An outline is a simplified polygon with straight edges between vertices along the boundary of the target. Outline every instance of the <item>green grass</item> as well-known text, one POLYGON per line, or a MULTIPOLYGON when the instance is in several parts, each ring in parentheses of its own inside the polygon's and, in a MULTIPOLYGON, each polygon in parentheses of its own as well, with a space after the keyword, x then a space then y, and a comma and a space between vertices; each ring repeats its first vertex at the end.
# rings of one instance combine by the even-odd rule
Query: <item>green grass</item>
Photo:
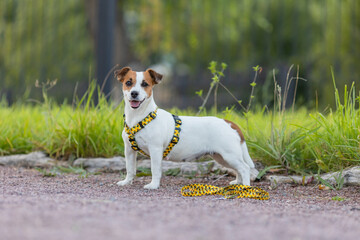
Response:
POLYGON ((346 198, 338 196, 335 196, 330 199, 333 201, 340 201, 341 202, 347 200, 346 198))
MULTIPOLYGON (((335 82, 335 77, 332 78, 334 87, 334 97, 336 105, 335 109, 329 109, 324 113, 317 111, 309 111, 305 109, 291 110, 285 110, 287 91, 292 80, 302 80, 298 78, 288 78, 283 92, 274 79, 275 84, 274 95, 275 103, 272 109, 265 108, 251 110, 251 95, 248 106, 242 106, 241 101, 235 98, 235 102, 241 106, 243 112, 236 112, 231 108, 227 108, 219 114, 215 105, 210 111, 206 112, 205 106, 207 99, 206 97, 200 109, 203 115, 215 115, 236 122, 244 130, 251 156, 256 160, 260 161, 270 168, 282 168, 287 172, 303 174, 337 171, 352 166, 360 164, 360 113, 359 109, 360 93, 356 94, 355 83, 349 89, 346 85, 341 98, 335 82)), ((209 68, 214 76, 210 85, 220 84, 221 71, 216 70, 216 63, 212 63, 209 68)), ((180 115, 196 115, 194 110, 179 111, 175 109, 173 111, 180 115)), ((253 92, 257 75, 260 67, 255 67, 255 79, 251 84, 253 92)), ((216 89, 211 87, 206 96, 213 91, 216 96, 216 89)))
MULTIPOLYGON (((358 107, 360 95, 356 95, 354 83, 349 90, 345 87, 342 100, 334 82, 335 92, 336 109, 329 109, 327 115, 317 111, 307 112, 305 109, 296 111, 270 112, 264 114, 260 112, 248 114, 248 122, 247 133, 251 150, 255 159, 257 158, 267 165, 282 165, 285 169, 302 174, 312 172, 325 172, 342 170, 344 168, 360 164, 360 112, 358 107)), ((241 124, 246 127, 245 123, 241 124)))
POLYGON ((70 167, 55 166, 48 170, 47 169, 37 168, 35 169, 38 171, 42 174, 43 177, 56 177, 57 175, 66 174, 75 174, 79 176, 79 178, 87 178, 89 175, 94 174, 100 174, 98 173, 90 173, 86 171, 86 170, 82 168, 69 166, 70 167))
POLYGON ((106 102, 105 97, 101 96, 98 105, 94 106, 92 99, 92 95, 97 92, 95 85, 91 84, 88 92, 82 98, 78 100, 76 106, 73 107, 66 104, 60 105, 53 103, 48 99, 46 94, 44 94, 44 103, 36 105, 15 104, 14 106, 8 107, 3 103, 0 108, 0 155, 5 155, 21 153, 25 153, 36 150, 41 150, 58 159, 63 158, 68 159, 72 157, 91 157, 100 156, 107 157, 123 154, 123 143, 121 135, 123 124, 123 115, 122 105, 116 106, 106 102))
MULTIPOLYGON (((294 111, 281 109, 275 106, 272 110, 266 108, 251 110, 245 113, 236 111, 232 108, 228 108, 222 112, 215 108, 207 110, 204 106, 200 115, 214 115, 236 122, 244 132, 252 159, 263 162, 267 166, 279 166, 288 172, 303 174, 333 171, 360 164, 360 113, 358 108, 360 95, 356 93, 355 86, 346 87, 342 99, 334 82, 336 109, 328 109, 326 113, 301 109, 294 111)), ((98 89, 95 85, 91 84, 87 93, 72 106, 65 104, 59 105, 50 101, 44 90, 44 103, 32 104, 18 104, 8 107, 4 101, 0 105, 0 155, 7 155, 21 153, 26 153, 37 150, 43 151, 55 158, 69 160, 80 157, 110 157, 116 155, 123 155, 123 141, 121 135, 123 127, 123 103, 117 106, 106 101, 105 97, 100 94, 98 89), (95 93, 100 95, 99 103, 96 107, 92 100, 95 93)), ((180 110, 176 109, 169 109, 172 113, 180 115, 197 115, 197 109, 180 110)))

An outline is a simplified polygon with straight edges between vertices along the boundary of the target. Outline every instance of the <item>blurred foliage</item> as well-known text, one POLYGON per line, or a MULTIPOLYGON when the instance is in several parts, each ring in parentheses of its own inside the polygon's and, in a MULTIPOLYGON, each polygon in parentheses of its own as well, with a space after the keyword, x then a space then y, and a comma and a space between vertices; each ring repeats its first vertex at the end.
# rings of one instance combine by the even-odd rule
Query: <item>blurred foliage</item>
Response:
MULTIPOLYGON (((136 53, 145 65, 161 61, 179 63, 184 63, 194 72, 205 69, 209 61, 213 60, 229 63, 230 78, 245 78, 250 82, 249 70, 252 66, 261 65, 266 72, 262 76, 262 83, 264 88, 260 95, 266 95, 269 90, 273 89, 271 77, 265 75, 274 68, 279 68, 284 76, 291 64, 300 65, 300 75, 310 81, 305 86, 310 87, 308 94, 314 94, 308 99, 315 99, 314 92, 318 91, 320 100, 326 105, 333 101, 333 95, 328 93, 332 86, 330 71, 330 66, 334 66, 339 86, 359 79, 360 69, 356 67, 360 64, 360 45, 355 43, 360 42, 360 2, 355 0, 305 0, 301 1, 289 0, 236 0, 220 1, 214 0, 186 1, 137 0, 125 2, 125 15, 128 25, 128 32, 131 39, 136 53)), ((197 83, 199 75, 195 75, 191 80, 197 83)), ((235 80, 233 87, 239 88, 239 81, 235 80)), ((249 86, 242 94, 250 93, 249 86)), ((261 104, 267 104, 266 99, 261 104)))
MULTIPOLYGON (((167 63, 173 67, 176 89, 183 89, 180 95, 194 95, 195 90, 207 86, 210 77, 207 71, 208 62, 212 60, 229 63, 225 83, 229 88, 238 89, 235 94, 243 96, 251 91, 249 84, 252 78, 251 66, 261 65, 264 70, 258 81, 261 91, 257 93, 260 104, 268 104, 271 100, 273 86, 271 72, 273 68, 279 68, 278 74, 286 75, 289 65, 300 65, 300 76, 309 80, 304 87, 299 87, 299 97, 305 100, 297 102, 301 104, 308 99, 315 99, 316 90, 322 106, 333 103, 332 84, 329 66, 333 66, 339 86, 358 80, 360 73, 360 43, 360 8, 360 2, 356 0, 229 0, 225 1, 211 0, 182 0, 176 1, 154 0, 123 0, 118 2, 125 11, 119 13, 124 19, 126 34, 130 41, 133 54, 142 65, 147 66, 157 63, 167 63), (186 73, 185 81, 177 80, 178 76, 186 73)), ((59 79, 58 93, 50 93, 71 97, 75 82, 87 83, 94 60, 94 50, 86 19, 84 6, 85 2, 80 0, 47 1, 4 0, 0 1, 0 95, 11 89, 23 96, 27 86, 32 86, 37 78, 41 81, 59 79)))
MULTIPOLYGON (((86 25, 86 19, 84 9, 84 5, 82 1, 65 0, 61 1, 51 0, 24 1, 26 0, 1 0, 0 6, 0 94, 2 89, 16 89, 18 97, 23 95, 25 91, 34 85, 37 79, 41 82, 57 79, 62 87, 62 93, 51 93, 55 96, 61 94, 71 96, 77 80, 87 82, 87 77, 89 73, 89 69, 93 64, 93 56, 92 43, 86 25)), ((37 92, 41 97, 41 91, 37 92)))

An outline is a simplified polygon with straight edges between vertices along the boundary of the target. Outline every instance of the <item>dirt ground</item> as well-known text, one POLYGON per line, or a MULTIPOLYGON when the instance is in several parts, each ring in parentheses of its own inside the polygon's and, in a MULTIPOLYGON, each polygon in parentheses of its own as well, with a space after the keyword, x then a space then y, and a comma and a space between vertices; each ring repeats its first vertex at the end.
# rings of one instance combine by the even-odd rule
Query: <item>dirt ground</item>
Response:
POLYGON ((68 174, 52 177, 44 177, 37 170, 0 167, 0 240, 20 240, 35 239, 39 240, 76 239, 96 240, 105 239, 252 239, 358 239, 360 232, 360 187, 346 187, 339 191, 329 191, 319 190, 315 185, 307 186, 283 185, 274 190, 269 190, 269 183, 263 182, 253 184, 269 191, 271 200, 264 201, 249 199, 238 199, 224 200, 219 196, 183 197, 180 193, 181 186, 192 183, 206 183, 225 187, 232 177, 214 177, 191 179, 176 177, 163 177, 160 190, 145 190, 142 186, 150 181, 150 177, 137 178, 132 186, 119 187, 115 184, 120 178, 120 174, 110 174, 92 175, 86 178, 80 178, 76 175, 68 174), (332 200, 333 196, 342 201, 332 200))

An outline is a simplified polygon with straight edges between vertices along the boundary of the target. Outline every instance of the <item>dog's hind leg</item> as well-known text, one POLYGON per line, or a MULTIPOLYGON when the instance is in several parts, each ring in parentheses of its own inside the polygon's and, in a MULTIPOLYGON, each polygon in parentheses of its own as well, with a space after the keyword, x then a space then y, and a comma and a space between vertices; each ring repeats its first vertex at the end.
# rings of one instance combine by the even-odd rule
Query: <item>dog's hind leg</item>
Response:
POLYGON ((247 146, 245 141, 241 143, 240 143, 243 154, 243 157, 245 161, 249 166, 251 168, 255 168, 254 162, 252 160, 249 154, 247 146))
POLYGON ((226 167, 233 169, 236 173, 236 178, 235 180, 230 182, 230 184, 237 184, 250 185, 250 168, 239 155, 232 153, 233 154, 225 153, 221 154, 213 154, 212 157, 218 162, 226 167))
POLYGON ((247 146, 245 142, 241 143, 239 144, 241 144, 241 148, 243 152, 243 158, 246 163, 250 168, 250 176, 251 180, 255 180, 257 177, 259 173, 259 172, 255 167, 254 163, 249 154, 247 146))

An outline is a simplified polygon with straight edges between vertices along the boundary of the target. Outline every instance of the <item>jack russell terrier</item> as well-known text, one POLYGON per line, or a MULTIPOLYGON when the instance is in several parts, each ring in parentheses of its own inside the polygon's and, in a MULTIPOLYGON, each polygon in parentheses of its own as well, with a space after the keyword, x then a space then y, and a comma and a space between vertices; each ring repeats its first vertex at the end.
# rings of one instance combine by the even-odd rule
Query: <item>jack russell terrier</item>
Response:
POLYGON ((231 121, 220 119, 216 117, 208 117, 176 116, 162 109, 158 109, 153 97, 153 87, 161 81, 163 76, 150 68, 144 72, 135 72, 129 67, 125 67, 114 72, 115 76, 122 84, 125 106, 125 127, 122 133, 125 147, 126 170, 127 174, 125 179, 116 184, 120 186, 131 184, 136 174, 136 161, 137 151, 150 157, 151 161, 151 167, 152 179, 151 183, 144 186, 147 189, 159 189, 162 172, 162 160, 187 161, 195 159, 205 155, 209 155, 221 164, 236 171, 236 180, 230 182, 230 184, 239 184, 250 185, 250 169, 255 169, 254 164, 249 155, 247 147, 242 133, 239 127, 231 121))

